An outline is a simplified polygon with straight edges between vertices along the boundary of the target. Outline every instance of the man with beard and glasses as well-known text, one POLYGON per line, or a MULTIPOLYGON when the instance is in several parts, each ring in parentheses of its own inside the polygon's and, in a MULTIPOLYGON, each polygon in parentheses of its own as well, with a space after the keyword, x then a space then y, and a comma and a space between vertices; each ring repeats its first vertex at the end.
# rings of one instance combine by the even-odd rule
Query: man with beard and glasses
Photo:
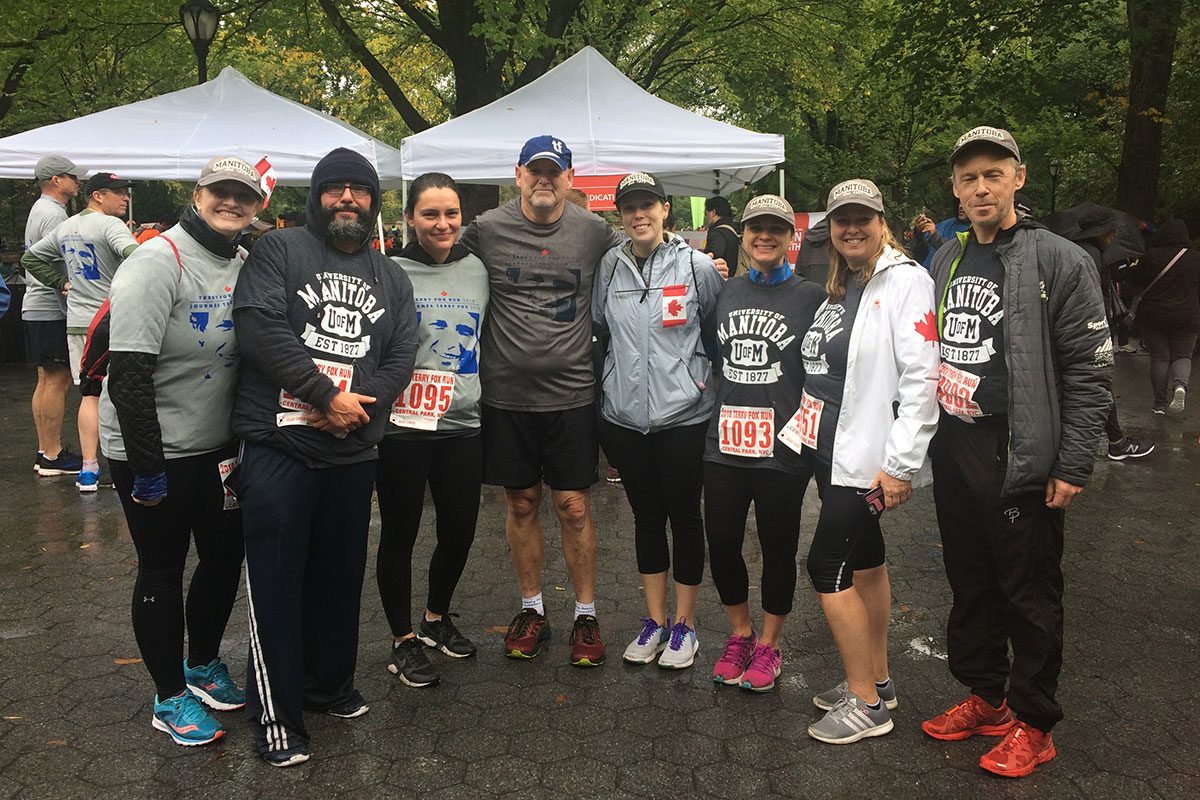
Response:
POLYGON ((286 767, 309 759, 309 738, 302 715, 305 708, 343 718, 361 717, 369 708, 354 685, 360 602, 377 453, 392 403, 411 378, 418 341, 413 291, 408 277, 368 243, 381 198, 377 172, 362 155, 340 147, 321 159, 312 173, 307 208, 309 225, 267 233, 253 248, 235 290, 233 316, 243 363, 233 415, 235 432, 244 440, 240 466, 233 482, 243 513, 250 629, 247 705, 258 751, 271 765, 286 767))

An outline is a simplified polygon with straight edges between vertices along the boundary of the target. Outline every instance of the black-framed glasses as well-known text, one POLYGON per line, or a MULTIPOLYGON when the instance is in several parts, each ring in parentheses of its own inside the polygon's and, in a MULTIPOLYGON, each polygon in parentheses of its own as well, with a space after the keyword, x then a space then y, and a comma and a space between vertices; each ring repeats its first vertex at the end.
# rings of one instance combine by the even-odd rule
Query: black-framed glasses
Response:
POLYGON ((326 183, 321 185, 321 190, 324 195, 330 197, 341 197, 348 188, 353 199, 362 199, 370 196, 370 187, 361 184, 341 183, 326 183))

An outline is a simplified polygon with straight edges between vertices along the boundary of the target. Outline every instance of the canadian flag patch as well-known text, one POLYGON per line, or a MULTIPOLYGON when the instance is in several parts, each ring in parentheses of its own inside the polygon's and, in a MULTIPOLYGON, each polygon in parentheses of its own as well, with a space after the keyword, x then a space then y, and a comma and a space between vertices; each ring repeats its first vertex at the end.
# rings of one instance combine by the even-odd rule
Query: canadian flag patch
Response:
POLYGON ((674 285, 662 287, 662 327, 671 327, 685 324, 687 320, 686 300, 687 290, 687 285, 674 285))

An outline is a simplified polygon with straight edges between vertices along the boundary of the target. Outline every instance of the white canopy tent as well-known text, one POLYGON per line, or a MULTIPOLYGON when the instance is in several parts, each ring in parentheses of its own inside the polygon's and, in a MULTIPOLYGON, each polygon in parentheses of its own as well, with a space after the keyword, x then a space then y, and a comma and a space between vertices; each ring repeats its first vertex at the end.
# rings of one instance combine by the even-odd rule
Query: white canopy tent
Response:
POLYGON ((528 137, 549 133, 563 140, 572 149, 574 168, 579 175, 621 175, 636 169, 655 173, 671 193, 701 196, 737 189, 764 176, 784 160, 784 139, 781 135, 756 133, 679 108, 652 95, 624 75, 593 48, 588 46, 533 82, 488 105, 403 140, 401 146, 404 179, 410 180, 427 171, 444 171, 460 181, 478 183, 512 183, 518 152, 528 137))
POLYGON ((236 155, 254 164, 266 155, 274 169, 278 184, 307 186, 315 164, 333 148, 345 147, 358 152, 374 164, 384 187, 401 186, 401 152, 338 119, 263 89, 230 66, 207 83, 0 139, 0 177, 32 179, 36 162, 49 153, 63 154, 79 165, 84 176, 103 169, 126 178, 196 180, 204 164, 214 155, 236 155))

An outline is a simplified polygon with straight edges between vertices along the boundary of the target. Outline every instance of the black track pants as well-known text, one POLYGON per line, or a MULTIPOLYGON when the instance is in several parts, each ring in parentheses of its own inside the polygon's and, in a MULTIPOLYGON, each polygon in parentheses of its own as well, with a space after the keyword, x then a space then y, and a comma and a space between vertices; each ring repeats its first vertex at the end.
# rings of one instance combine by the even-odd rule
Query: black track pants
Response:
POLYGON ((247 709, 259 752, 276 751, 307 745, 309 737, 303 722, 303 708, 324 709, 352 699, 358 643, 360 603, 376 461, 314 469, 275 448, 246 443, 237 484, 244 522, 250 633, 247 709))
POLYGON ((952 675, 975 693, 997 705, 1005 696, 1018 719, 1047 732, 1064 716, 1056 698, 1063 648, 1063 578, 1061 568, 1065 512, 1046 508, 1043 490, 1001 497, 1008 437, 1007 424, 966 424, 943 415, 930 451, 933 462, 935 499, 946 570, 953 593, 953 604, 948 625, 948 656, 952 675))

